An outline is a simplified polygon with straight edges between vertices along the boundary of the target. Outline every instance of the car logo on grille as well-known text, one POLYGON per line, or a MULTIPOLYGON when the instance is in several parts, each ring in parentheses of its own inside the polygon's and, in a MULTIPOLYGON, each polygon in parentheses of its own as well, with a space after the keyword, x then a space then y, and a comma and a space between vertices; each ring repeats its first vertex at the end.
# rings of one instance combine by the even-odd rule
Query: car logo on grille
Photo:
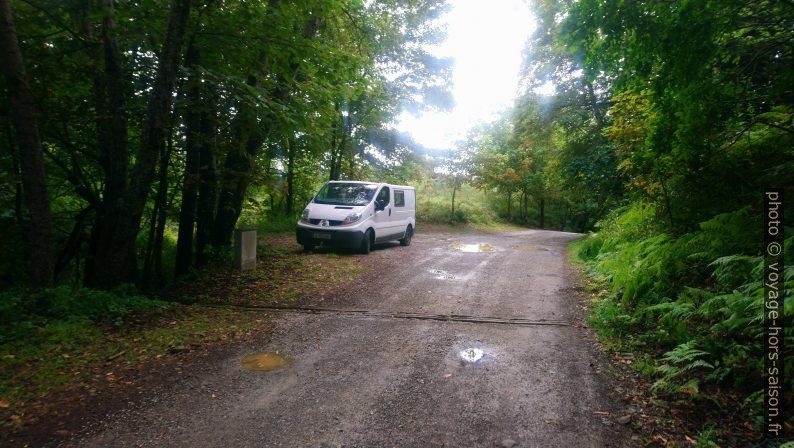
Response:
POLYGON ((328 227, 329 225, 329 221, 327 220, 321 220, 320 225, 320 226, 324 227, 328 227))

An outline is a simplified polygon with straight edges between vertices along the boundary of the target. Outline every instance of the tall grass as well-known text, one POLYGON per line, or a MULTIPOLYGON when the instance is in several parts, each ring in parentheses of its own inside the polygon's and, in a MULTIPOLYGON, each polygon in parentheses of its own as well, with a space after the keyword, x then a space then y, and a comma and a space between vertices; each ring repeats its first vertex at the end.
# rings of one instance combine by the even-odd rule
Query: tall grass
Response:
MULTIPOLYGON (((598 232, 572 244, 573 253, 584 262, 589 273, 609 290, 609 294, 594 305, 592 318, 594 326, 604 337, 617 341, 626 349, 641 349, 650 352, 656 359, 654 392, 661 394, 681 395, 712 400, 717 386, 733 388, 744 394, 748 412, 761 424, 761 398, 760 381, 763 376, 763 259, 761 255, 762 228, 760 218, 746 209, 719 215, 701 224, 698 230, 679 236, 666 235, 655 221, 656 211, 647 204, 636 204, 615 212, 602 221, 598 232)), ((785 240, 785 293, 783 315, 788 324, 785 333, 785 370, 791 372, 794 367, 794 318, 794 265, 792 254, 794 238, 785 240)), ((789 392, 794 392, 794 384, 788 384, 789 392)))

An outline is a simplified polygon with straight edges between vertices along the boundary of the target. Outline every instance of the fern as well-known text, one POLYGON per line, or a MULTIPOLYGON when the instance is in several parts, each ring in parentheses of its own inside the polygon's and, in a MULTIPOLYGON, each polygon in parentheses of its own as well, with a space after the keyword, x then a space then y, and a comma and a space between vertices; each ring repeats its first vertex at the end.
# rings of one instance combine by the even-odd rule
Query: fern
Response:
POLYGON ((713 370, 715 366, 702 359, 710 355, 708 352, 696 348, 697 341, 693 340, 681 344, 672 350, 665 353, 663 359, 666 363, 659 366, 656 370, 663 376, 651 387, 654 392, 660 391, 671 392, 682 392, 695 393, 699 392, 699 379, 689 377, 695 370, 713 370), (681 381, 683 376, 684 382, 681 381))

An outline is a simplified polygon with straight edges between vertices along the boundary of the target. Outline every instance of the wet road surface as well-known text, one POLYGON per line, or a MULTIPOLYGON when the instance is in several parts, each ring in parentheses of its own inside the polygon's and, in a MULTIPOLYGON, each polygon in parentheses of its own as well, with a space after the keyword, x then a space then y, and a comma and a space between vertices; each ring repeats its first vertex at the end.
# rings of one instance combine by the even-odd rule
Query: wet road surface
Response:
POLYGON ((238 346, 230 353, 191 372, 174 387, 159 391, 90 428, 75 446, 222 447, 494 447, 597 447, 630 445, 625 429, 604 417, 622 412, 606 380, 596 370, 605 365, 589 331, 577 324, 580 314, 573 273, 567 266, 565 246, 576 234, 533 230, 501 234, 424 232, 420 229, 410 247, 382 245, 363 261, 374 267, 360 282, 335 293, 316 306, 336 309, 369 310, 373 313, 277 313, 274 331, 238 346), (246 356, 261 352, 280 353, 290 358, 282 369, 254 372, 240 367, 246 356), (425 318, 454 315, 482 317, 483 323, 425 318), (521 319, 526 325, 506 324, 487 320, 521 319), (402 312, 413 318, 393 318, 402 312))

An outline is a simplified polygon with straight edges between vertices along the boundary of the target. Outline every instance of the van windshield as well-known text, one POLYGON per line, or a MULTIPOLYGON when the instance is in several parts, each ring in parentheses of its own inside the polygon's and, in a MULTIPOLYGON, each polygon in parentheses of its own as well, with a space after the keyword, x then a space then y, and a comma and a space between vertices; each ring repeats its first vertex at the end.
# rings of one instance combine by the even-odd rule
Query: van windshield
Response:
POLYGON ((334 205, 360 206, 368 204, 372 199, 378 186, 377 184, 339 183, 329 183, 324 185, 314 199, 314 203, 334 205))

